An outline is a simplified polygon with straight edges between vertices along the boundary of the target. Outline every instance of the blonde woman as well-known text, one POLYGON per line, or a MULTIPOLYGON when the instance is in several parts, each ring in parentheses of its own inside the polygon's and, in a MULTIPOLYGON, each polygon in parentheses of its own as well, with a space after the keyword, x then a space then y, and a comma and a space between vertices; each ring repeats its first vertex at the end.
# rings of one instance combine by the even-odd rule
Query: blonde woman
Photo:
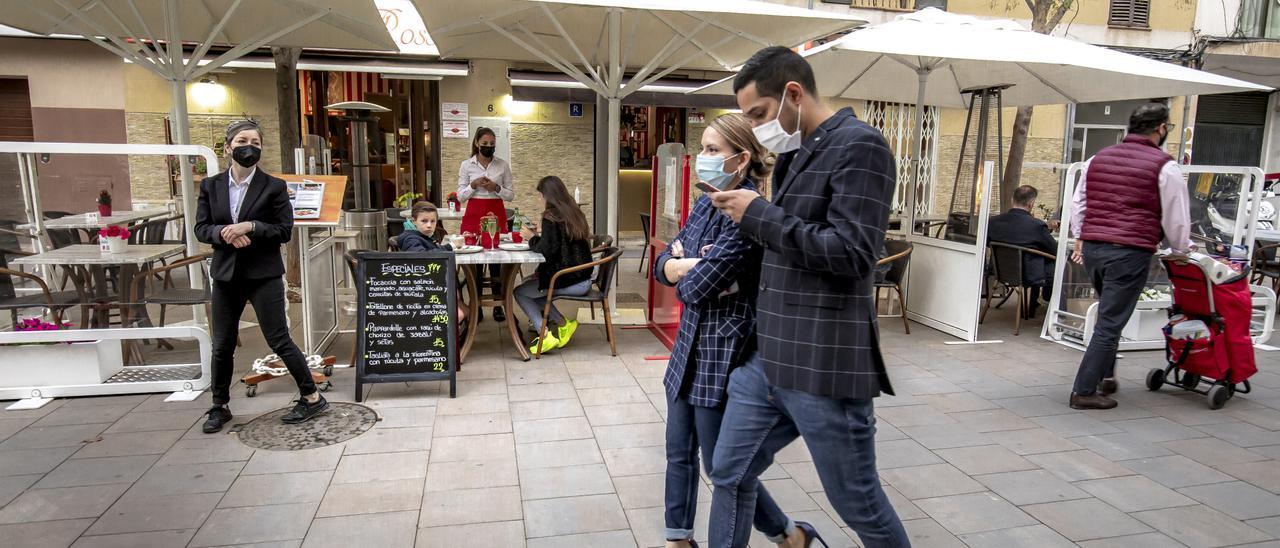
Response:
MULTIPOLYGON (((761 247, 740 235, 736 224, 715 210, 706 194, 697 200, 683 229, 656 259, 654 277, 662 283, 674 287, 684 306, 677 338, 664 378, 668 402, 665 530, 668 548, 696 547, 693 528, 699 479, 699 450, 708 474, 723 417, 728 375, 754 348, 755 296, 762 253, 761 247)), ((757 189, 757 181, 768 181, 772 159, 754 136, 746 118, 740 114, 728 114, 712 121, 701 137, 703 149, 696 162, 699 187, 709 190, 757 189)), ((810 524, 790 521, 763 487, 759 489, 753 524, 780 547, 805 547, 817 536, 810 524)))

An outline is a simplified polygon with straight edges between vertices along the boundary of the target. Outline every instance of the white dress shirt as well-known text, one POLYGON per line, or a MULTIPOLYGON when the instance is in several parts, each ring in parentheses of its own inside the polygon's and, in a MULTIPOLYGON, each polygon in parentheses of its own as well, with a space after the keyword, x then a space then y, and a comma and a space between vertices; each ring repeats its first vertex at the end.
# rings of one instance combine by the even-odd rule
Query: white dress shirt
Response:
POLYGON ((457 195, 460 202, 466 202, 472 198, 486 198, 501 199, 505 201, 513 201, 515 197, 512 174, 508 162, 496 156, 492 158, 487 168, 481 165, 475 155, 460 163, 459 178, 457 195), (473 189, 470 184, 481 177, 486 177, 499 185, 500 189, 497 193, 482 189, 473 189))
MULTIPOLYGON (((1166 246, 1172 249, 1175 253, 1184 254, 1190 251, 1193 246, 1190 237, 1190 228, 1189 193, 1187 184, 1177 163, 1171 160, 1163 165, 1159 177, 1159 195, 1162 211, 1162 218, 1161 222, 1166 246)), ((1071 223, 1071 230, 1073 237, 1078 238, 1085 218, 1087 176, 1082 178, 1074 193, 1071 223)), ((1086 174, 1093 158, 1085 163, 1084 170, 1086 174)))
POLYGON ((238 223, 238 217, 242 203, 247 192, 249 185, 256 173, 256 166, 254 166, 243 180, 237 181, 232 174, 232 171, 228 170, 228 190, 231 212, 232 223, 238 223))

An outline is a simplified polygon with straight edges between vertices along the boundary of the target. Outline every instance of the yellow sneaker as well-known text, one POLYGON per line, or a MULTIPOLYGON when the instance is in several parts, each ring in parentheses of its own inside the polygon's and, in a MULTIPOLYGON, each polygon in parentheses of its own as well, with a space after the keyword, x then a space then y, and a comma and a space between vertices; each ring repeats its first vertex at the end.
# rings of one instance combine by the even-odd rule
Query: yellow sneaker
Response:
POLYGON ((544 354, 558 347, 560 343, 556 336, 551 333, 546 333, 546 335, 540 340, 542 341, 535 340, 533 344, 529 349, 530 353, 537 354, 539 353, 539 347, 541 347, 541 353, 544 354))
POLYGON ((578 322, 573 320, 566 320, 565 324, 561 326, 557 330, 558 348, 562 348, 567 345, 578 327, 578 322))

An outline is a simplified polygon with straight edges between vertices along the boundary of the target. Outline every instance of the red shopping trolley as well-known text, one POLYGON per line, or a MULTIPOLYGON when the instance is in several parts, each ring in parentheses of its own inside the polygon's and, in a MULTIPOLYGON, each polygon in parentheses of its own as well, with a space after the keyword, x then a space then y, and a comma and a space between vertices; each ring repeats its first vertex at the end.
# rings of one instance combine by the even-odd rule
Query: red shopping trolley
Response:
POLYGON ((1219 409, 1236 393, 1250 393, 1249 378, 1257 371, 1250 329, 1252 314, 1252 296, 1248 287, 1248 266, 1233 268, 1207 255, 1193 253, 1190 257, 1166 258, 1161 261, 1168 272, 1173 289, 1170 322, 1164 327, 1167 367, 1150 369, 1146 379, 1148 390, 1156 391, 1166 384, 1206 395, 1210 409, 1219 409))

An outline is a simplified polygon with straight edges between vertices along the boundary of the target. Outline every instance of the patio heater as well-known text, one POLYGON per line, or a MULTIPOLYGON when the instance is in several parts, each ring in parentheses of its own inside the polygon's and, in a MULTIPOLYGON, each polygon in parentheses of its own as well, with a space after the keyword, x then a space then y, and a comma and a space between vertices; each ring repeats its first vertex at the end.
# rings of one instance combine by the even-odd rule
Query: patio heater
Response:
POLYGON ((352 169, 350 175, 354 189, 354 209, 343 211, 343 228, 359 231, 357 241, 359 248, 377 251, 385 251, 387 244, 387 224, 384 210, 370 207, 370 169, 368 147, 368 124, 381 121, 373 113, 390 112, 388 108, 376 104, 359 101, 349 101, 327 105, 326 109, 343 111, 348 113, 339 120, 350 122, 351 132, 351 141, 349 163, 352 169))
MULTIPOLYGON (((1002 92, 1012 85, 1000 85, 989 87, 965 89, 961 91, 968 96, 968 113, 947 218, 947 233, 969 241, 975 241, 979 230, 973 220, 978 218, 979 197, 983 195, 982 185, 999 185, 1003 179, 1004 156, 1002 133, 1002 92), (994 181, 981 180, 984 162, 995 159, 994 181), (995 134, 992 140, 993 128, 995 134)), ((991 204, 980 204, 990 209, 991 204)), ((1000 195, 993 191, 992 196, 1000 195)))

